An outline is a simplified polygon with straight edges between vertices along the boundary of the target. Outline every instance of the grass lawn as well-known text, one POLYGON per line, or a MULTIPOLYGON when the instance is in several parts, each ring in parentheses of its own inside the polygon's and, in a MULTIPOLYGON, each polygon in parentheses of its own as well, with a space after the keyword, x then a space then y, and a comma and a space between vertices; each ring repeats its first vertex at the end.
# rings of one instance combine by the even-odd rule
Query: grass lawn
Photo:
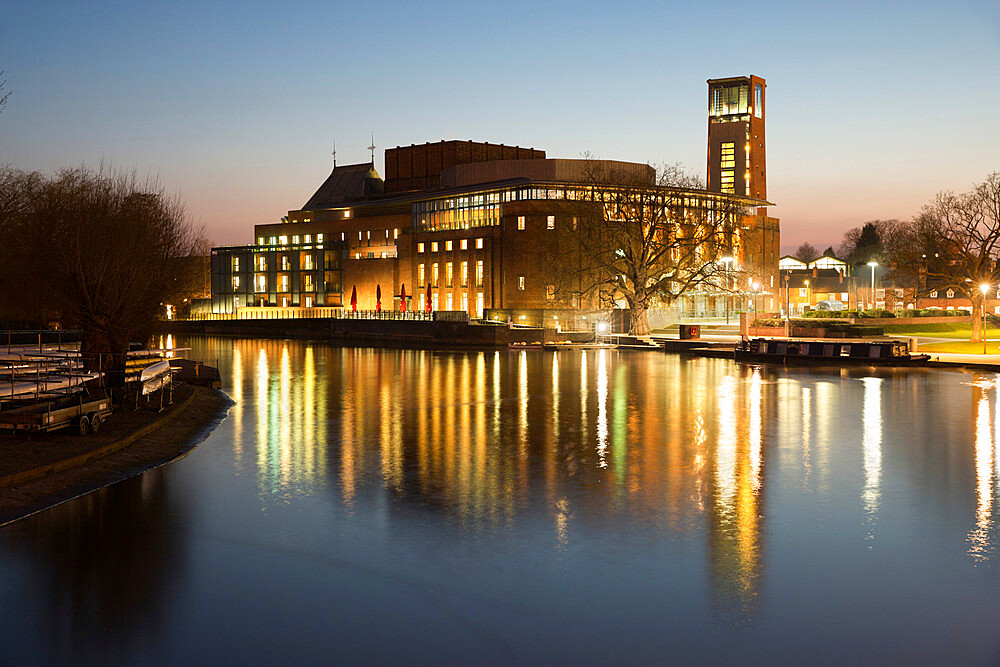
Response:
MULTIPOLYGON (((982 342, 973 343, 968 341, 961 341, 958 340, 954 341, 920 345, 918 352, 923 353, 948 353, 971 354, 983 354, 983 346, 982 342)), ((1000 336, 987 340, 987 353, 991 355, 996 355, 1000 356, 1000 336)))
MULTIPOLYGON (((957 340, 965 339, 966 343, 971 335, 972 324, 968 322, 962 323, 945 323, 884 325, 885 334, 947 338, 953 338, 957 340)), ((990 323, 987 329, 987 338, 994 338, 1000 341, 1000 329, 990 323)), ((980 347, 981 354, 981 342, 980 347)))

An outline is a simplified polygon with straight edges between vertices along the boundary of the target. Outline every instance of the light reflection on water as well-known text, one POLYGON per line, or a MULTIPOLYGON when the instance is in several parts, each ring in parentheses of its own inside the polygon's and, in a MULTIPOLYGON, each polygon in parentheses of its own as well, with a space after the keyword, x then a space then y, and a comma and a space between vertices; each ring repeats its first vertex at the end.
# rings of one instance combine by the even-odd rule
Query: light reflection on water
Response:
MULTIPOLYGON (((638 647, 626 629, 664 618, 676 629, 670 641, 650 632, 641 641, 689 656, 737 657, 749 645, 761 656, 795 658, 792 626, 814 619, 799 632, 825 647, 824 660, 868 659, 843 638, 944 651, 948 643, 925 644, 949 629, 931 625, 907 599, 906 592, 939 585, 928 573, 945 572, 966 597, 1000 592, 991 568, 997 557, 996 504, 1000 412, 994 378, 925 371, 818 371, 739 366, 730 362, 605 351, 432 352, 337 348, 309 342, 193 339, 193 358, 220 359, 226 389, 236 402, 226 423, 188 459, 140 479, 153 494, 98 493, 7 528, 0 552, 0 592, 16 600, 34 590, 17 584, 15 561, 50 578, 52 589, 86 576, 101 582, 86 592, 65 591, 36 606, 38 628, 25 634, 43 644, 46 619, 92 631, 85 619, 96 607, 116 609, 118 581, 97 562, 78 570, 101 546, 71 536, 71 544, 59 543, 69 524, 84 534, 91 522, 144 521, 144 530, 186 556, 183 570, 167 565, 142 575, 169 581, 170 596, 154 587, 142 625, 123 629, 139 641, 171 644, 189 630, 181 619, 203 606, 231 615, 238 638, 243 610, 198 594, 207 584, 226 589, 247 572, 283 581, 292 574, 273 565, 275 545, 296 545, 312 557, 355 560, 387 577, 446 584, 463 591, 451 604, 480 594, 503 604, 474 609, 491 631, 521 636, 520 657, 555 658, 569 645, 590 647, 593 660, 638 647), (497 609, 520 604, 534 620, 524 626, 497 609), (850 614, 816 612, 843 596, 852 600, 850 614), (166 491, 173 482, 186 490, 184 503, 166 491), (731 644, 733 628, 752 628, 752 633, 731 644), (127 498, 128 512, 98 498, 127 498), (53 549, 67 549, 71 557, 50 558, 53 549), (866 627, 879 623, 882 634, 866 635, 866 627), (886 615, 907 619, 884 628, 886 615)), ((397 632, 398 593, 366 596, 368 615, 353 616, 337 595, 285 583, 294 593, 255 607, 264 618, 335 617, 345 637, 373 614, 397 632)), ((297 563, 292 571, 312 572, 315 586, 331 573, 297 563)), ((144 559, 148 535, 126 557, 144 559)), ((311 655, 309 642, 292 646, 290 655, 311 655)), ((1000 622, 1000 615, 985 614, 977 623, 1000 622)), ((335 580, 358 578, 346 569, 335 580)))

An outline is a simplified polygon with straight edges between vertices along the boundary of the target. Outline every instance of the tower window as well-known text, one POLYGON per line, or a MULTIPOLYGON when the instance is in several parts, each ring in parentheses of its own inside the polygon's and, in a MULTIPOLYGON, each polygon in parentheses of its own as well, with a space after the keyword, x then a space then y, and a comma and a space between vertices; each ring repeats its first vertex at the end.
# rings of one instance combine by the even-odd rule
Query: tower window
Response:
POLYGON ((727 169, 735 169, 735 142, 725 142, 721 144, 720 153, 720 168, 724 170, 727 169))
POLYGON ((754 110, 754 115, 758 118, 762 118, 763 98, 763 88, 761 84, 755 84, 754 89, 754 102, 753 106, 754 110))
POLYGON ((721 172, 720 179, 720 191, 725 194, 735 194, 735 177, 734 170, 725 170, 721 172))

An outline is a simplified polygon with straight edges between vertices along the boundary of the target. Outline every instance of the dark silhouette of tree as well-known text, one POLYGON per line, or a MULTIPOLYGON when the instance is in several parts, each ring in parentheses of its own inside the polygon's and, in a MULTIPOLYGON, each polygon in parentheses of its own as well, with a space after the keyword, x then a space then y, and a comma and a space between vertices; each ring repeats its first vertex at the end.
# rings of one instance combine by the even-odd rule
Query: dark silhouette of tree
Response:
POLYGON ((818 250, 808 242, 802 244, 798 247, 793 255, 796 258, 805 263, 809 263, 820 256, 818 250))
POLYGON ((988 291, 997 291, 1000 275, 1000 172, 994 172, 967 193, 941 192, 909 223, 902 226, 890 247, 889 256, 901 274, 910 276, 913 281, 924 286, 924 291, 951 289, 969 299, 973 307, 972 342, 982 340, 981 324, 984 302, 980 285, 988 285, 988 291))
MULTIPOLYGON (((163 302, 169 299, 173 289, 186 284, 177 258, 190 256, 197 246, 199 235, 189 224, 179 200, 166 196, 160 184, 103 167, 94 170, 84 168, 64 170, 50 178, 6 170, 0 174, 0 229, 5 234, 0 249, 0 304, 4 313, 16 313, 83 329, 85 336, 82 348, 87 364, 117 367, 132 340, 144 341, 149 336, 163 302), (99 355, 111 355, 98 363, 99 355)), ((108 377, 112 387, 116 385, 114 376, 108 377)))
POLYGON ((836 257, 836 254, 833 247, 829 246, 826 250, 824 250, 821 256, 825 256, 836 257))
POLYGON ((603 161, 588 161, 584 168, 581 191, 564 205, 574 222, 556 227, 536 253, 552 292, 546 296, 572 306, 593 303, 602 308, 625 303, 630 311, 630 334, 643 335, 649 334, 648 309, 668 305, 682 295, 701 286, 716 285, 725 268, 720 258, 732 252, 734 232, 746 214, 745 204, 736 198, 707 193, 699 200, 686 194, 701 181, 674 165, 659 170, 638 171, 603 161))
POLYGON ((8 91, 4 92, 6 88, 6 80, 1 78, 4 76, 4 71, 0 70, 0 113, 3 112, 10 97, 12 91, 6 90, 8 91))

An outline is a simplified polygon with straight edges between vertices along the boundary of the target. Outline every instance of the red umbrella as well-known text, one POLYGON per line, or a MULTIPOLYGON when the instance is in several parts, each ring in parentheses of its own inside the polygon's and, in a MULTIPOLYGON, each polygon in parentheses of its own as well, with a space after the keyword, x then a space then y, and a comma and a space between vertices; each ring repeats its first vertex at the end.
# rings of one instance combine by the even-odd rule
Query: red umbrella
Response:
POLYGON ((406 299, 405 284, 402 284, 400 292, 401 306, 401 312, 406 312, 407 308, 406 303, 406 299))
POLYGON ((378 284, 376 290, 376 297, 377 301, 376 306, 376 312, 381 312, 381 293, 380 284, 378 284))
POLYGON ((353 312, 357 312, 357 297, 356 284, 352 289, 352 293, 350 303, 353 312))
POLYGON ((425 312, 429 313, 432 311, 431 294, 431 287, 429 281, 426 288, 425 312))

